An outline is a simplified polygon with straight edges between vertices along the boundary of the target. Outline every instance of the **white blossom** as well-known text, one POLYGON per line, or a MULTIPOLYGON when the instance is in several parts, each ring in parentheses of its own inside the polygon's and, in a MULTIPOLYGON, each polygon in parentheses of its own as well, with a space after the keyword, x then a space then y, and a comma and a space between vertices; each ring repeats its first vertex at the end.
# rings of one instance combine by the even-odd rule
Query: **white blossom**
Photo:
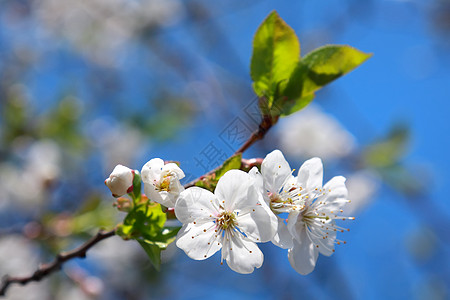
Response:
POLYGON ((314 269, 319 253, 329 256, 334 252, 334 242, 341 243, 336 237, 336 232, 345 230, 335 224, 335 219, 355 219, 338 215, 343 212, 342 206, 348 202, 344 176, 335 177, 322 187, 323 170, 322 161, 318 158, 313 158, 307 161, 301 166, 297 177, 294 177, 287 161, 279 150, 275 150, 266 156, 261 166, 263 194, 272 211, 278 214, 288 213, 287 225, 282 217, 278 217, 278 231, 272 240, 274 244, 283 248, 288 248, 288 258, 293 268, 301 274, 306 275, 314 269))
POLYGON ((74 46, 74 48, 93 61, 106 65, 117 66, 120 61, 118 57, 125 52, 125 47, 138 38, 140 32, 150 27, 171 26, 179 22, 183 18, 184 12, 183 4, 178 0, 140 0, 136 1, 122 0, 85 0, 71 1, 70 4, 57 0, 43 0, 34 2, 37 17, 51 34, 62 37, 74 46))
POLYGON ((288 257, 292 267, 301 274, 306 275, 313 271, 319 254, 329 256, 334 253, 334 244, 346 243, 336 239, 337 231, 342 232, 349 229, 344 229, 336 224, 335 220, 340 220, 355 219, 352 217, 345 217, 341 215, 343 206, 349 202, 347 199, 347 189, 345 185, 345 178, 341 176, 334 177, 322 187, 322 177, 323 169, 321 160, 318 158, 314 158, 305 162, 300 169, 298 174, 297 181, 302 190, 306 191, 306 197, 305 207, 301 210, 294 210, 289 214, 287 226, 293 238, 293 247, 289 249, 288 257))
POLYGON ((305 158, 314 156, 318 156, 325 160, 329 160, 339 158, 347 155, 351 153, 355 147, 355 138, 333 117, 323 112, 318 106, 311 105, 300 112, 281 120, 278 130, 280 139, 280 148, 287 154, 294 157, 300 157, 305 158))
POLYGON ((159 158, 152 159, 144 165, 141 172, 142 180, 144 183, 144 192, 150 199, 163 205, 170 208, 173 208, 179 195, 184 189, 180 182, 181 179, 185 177, 184 172, 174 163, 164 164, 163 160, 159 158))
MULTIPOLYGON (((40 260, 38 248, 36 246, 33 242, 19 235, 14 234, 12 235, 2 235, 0 238, 0 279, 7 275, 16 276, 27 276, 35 271, 36 266, 40 260)), ((27 299, 31 300, 50 299, 50 288, 47 281, 44 281, 38 284, 30 284, 25 286, 17 285, 11 285, 7 292, 5 299, 8 300, 18 300, 27 299)))
POLYGON ((277 225, 276 218, 264 202, 261 194, 256 187, 254 178, 245 172, 238 170, 230 170, 221 177, 215 190, 214 194, 208 190, 195 187, 190 188, 181 193, 175 207, 176 217, 184 224, 178 234, 176 245, 183 250, 191 259, 200 260, 208 258, 221 249, 221 261, 225 260, 230 268, 239 273, 245 274, 252 273, 255 268, 259 268, 263 262, 263 254, 255 243, 270 241, 276 231, 277 225))
POLYGON ((345 215, 354 215, 359 213, 371 203, 380 186, 380 178, 373 171, 367 170, 360 170, 348 176, 346 184, 348 191, 349 199, 352 201, 346 206, 345 215))
POLYGON ((133 191, 133 182, 135 171, 129 168, 119 164, 114 169, 110 175, 105 181, 105 185, 111 190, 113 197, 117 198, 133 191))
POLYGON ((0 164, 0 189, 4 198, 0 202, 0 210, 12 206, 20 205, 21 209, 34 211, 44 203, 49 198, 48 194, 50 190, 51 184, 57 180, 61 173, 60 166, 62 162, 62 156, 60 147, 51 140, 44 140, 34 141, 27 138, 23 137, 16 140, 12 146, 15 153, 19 153, 17 160, 18 164, 11 162, 5 162, 0 164))

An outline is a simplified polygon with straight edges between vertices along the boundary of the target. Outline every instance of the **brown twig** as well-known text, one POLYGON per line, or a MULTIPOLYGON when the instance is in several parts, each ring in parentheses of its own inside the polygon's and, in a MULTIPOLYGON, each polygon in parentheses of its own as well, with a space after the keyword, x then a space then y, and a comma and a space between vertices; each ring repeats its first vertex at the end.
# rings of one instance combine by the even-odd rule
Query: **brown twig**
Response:
MULTIPOLYGON (((262 139, 272 126, 277 122, 278 118, 274 119, 269 116, 264 116, 257 130, 253 132, 246 142, 237 150, 235 152, 232 156, 243 153, 258 140, 262 139)), ((214 169, 184 185, 184 188, 194 187, 196 183, 204 178, 213 174, 221 168, 221 165, 214 169)))
POLYGON ((107 231, 100 230, 98 233, 86 242, 77 248, 71 251, 60 253, 57 255, 53 262, 39 266, 37 270, 31 275, 26 277, 12 277, 7 275, 3 278, 0 290, 0 297, 5 296, 6 292, 10 285, 15 283, 23 285, 33 281, 39 281, 47 276, 52 273, 60 269, 65 262, 74 258, 85 258, 88 250, 99 242, 115 235, 115 230, 107 231))

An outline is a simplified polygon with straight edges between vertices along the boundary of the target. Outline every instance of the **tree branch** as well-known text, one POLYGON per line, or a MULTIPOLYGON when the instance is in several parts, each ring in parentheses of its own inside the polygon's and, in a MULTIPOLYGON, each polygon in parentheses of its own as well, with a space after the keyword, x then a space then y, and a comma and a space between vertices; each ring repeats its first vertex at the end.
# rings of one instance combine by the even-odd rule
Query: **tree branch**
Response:
POLYGON ((30 282, 35 281, 39 281, 54 272, 60 270, 62 266, 65 262, 74 258, 86 258, 86 252, 92 247, 101 241, 115 235, 115 229, 110 231, 105 231, 101 230, 94 236, 86 242, 77 248, 71 251, 59 253, 56 257, 53 262, 39 266, 37 270, 31 275, 26 277, 12 277, 7 275, 3 278, 2 283, 0 289, 0 297, 5 295, 8 288, 11 284, 18 284, 25 285, 30 282))
MULTIPOLYGON (((257 141, 264 138, 265 135, 269 130, 277 121, 278 117, 274 119, 270 116, 264 116, 257 130, 253 132, 244 144, 237 150, 235 152, 232 156, 243 153, 244 152, 257 141)), ((199 181, 208 176, 213 174, 220 169, 221 165, 214 169, 184 185, 184 188, 188 188, 194 186, 199 181)), ((243 159, 242 161, 248 161, 243 159)))

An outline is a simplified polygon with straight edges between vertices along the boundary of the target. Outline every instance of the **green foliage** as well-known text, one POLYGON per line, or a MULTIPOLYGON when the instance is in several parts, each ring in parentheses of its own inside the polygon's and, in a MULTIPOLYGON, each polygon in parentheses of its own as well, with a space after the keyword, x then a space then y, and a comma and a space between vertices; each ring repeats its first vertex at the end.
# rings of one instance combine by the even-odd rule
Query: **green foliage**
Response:
POLYGON ((372 168, 377 171, 386 183, 398 191, 410 197, 416 197, 421 195, 425 189, 424 184, 424 172, 416 172, 411 170, 401 162, 407 150, 410 137, 410 133, 409 128, 404 125, 395 125, 384 138, 369 146, 362 152, 362 159, 365 166, 372 168), (420 173, 421 178, 417 177, 420 173))
POLYGON ((116 232, 121 237, 126 240, 132 239, 137 240, 144 249, 153 265, 159 271, 161 262, 160 255, 161 250, 166 249, 169 244, 174 241, 180 227, 165 227, 166 215, 161 209, 159 204, 150 202, 146 199, 142 200, 128 214, 122 223, 117 227, 116 232))
POLYGON ((135 205, 137 205, 141 200, 141 178, 140 174, 138 170, 134 170, 133 185, 133 190, 130 194, 131 198, 132 198, 135 205))
POLYGON ((369 146, 364 150, 363 155, 364 164, 374 168, 384 168, 396 165, 405 152, 409 141, 409 131, 407 127, 400 125, 393 127, 386 137, 375 143, 369 146))
POLYGON ((80 125, 80 116, 81 118, 80 104, 78 99, 71 97, 65 97, 54 107, 49 112, 49 113, 39 120, 37 126, 39 138, 49 138, 60 143, 75 152, 85 150, 87 143, 81 132, 79 125, 80 125))
POLYGON ((272 117, 273 121, 280 116, 287 116, 305 107, 314 99, 316 91, 332 81, 346 74, 361 64, 371 56, 352 47, 339 45, 328 45, 317 49, 309 53, 301 60, 300 55, 300 45, 294 31, 280 18, 278 14, 274 11, 265 19, 256 32, 253 44, 253 52, 251 62, 251 76, 253 80, 253 87, 255 92, 260 98, 260 108, 263 115, 272 117))
POLYGON ((327 45, 312 51, 308 54, 300 61, 282 92, 282 97, 279 97, 276 104, 282 108, 281 115, 288 115, 297 111, 303 108, 312 101, 315 96, 313 93, 332 81, 346 74, 361 64, 371 56, 371 54, 367 54, 349 46, 333 45, 327 45))
POLYGON ((204 178, 196 183, 196 186, 204 188, 209 190, 212 192, 214 191, 220 178, 228 171, 232 169, 240 169, 241 165, 242 155, 240 152, 239 154, 235 155, 232 156, 225 161, 213 174, 205 176, 204 178))
POLYGON ((294 69, 300 58, 300 45, 297 37, 293 29, 286 24, 280 17, 276 11, 272 11, 257 30, 253 42, 253 54, 251 60, 251 76, 253 80, 253 88, 258 96, 273 100, 278 83, 287 80, 294 69))

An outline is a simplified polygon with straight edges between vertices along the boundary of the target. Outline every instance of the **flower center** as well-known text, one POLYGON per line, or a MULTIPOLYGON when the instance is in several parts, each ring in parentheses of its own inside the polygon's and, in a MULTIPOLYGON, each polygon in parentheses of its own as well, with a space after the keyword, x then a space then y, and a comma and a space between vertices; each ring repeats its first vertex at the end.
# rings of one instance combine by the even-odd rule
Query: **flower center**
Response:
POLYGON ((301 192, 302 188, 294 185, 288 185, 290 186, 285 186, 277 193, 269 193, 268 195, 270 199, 270 207, 273 212, 277 214, 283 213, 285 212, 289 212, 293 210, 302 210, 305 206, 305 200, 308 196, 302 196, 301 192))
POLYGON ((233 212, 229 212, 225 211, 218 215, 218 216, 216 219, 216 223, 218 228, 223 230, 232 229, 236 226, 237 226, 236 214, 233 212))
POLYGON ((155 186, 158 191, 165 191, 169 192, 170 190, 170 181, 171 177, 170 174, 165 174, 160 181, 158 185, 157 183, 155 186))

